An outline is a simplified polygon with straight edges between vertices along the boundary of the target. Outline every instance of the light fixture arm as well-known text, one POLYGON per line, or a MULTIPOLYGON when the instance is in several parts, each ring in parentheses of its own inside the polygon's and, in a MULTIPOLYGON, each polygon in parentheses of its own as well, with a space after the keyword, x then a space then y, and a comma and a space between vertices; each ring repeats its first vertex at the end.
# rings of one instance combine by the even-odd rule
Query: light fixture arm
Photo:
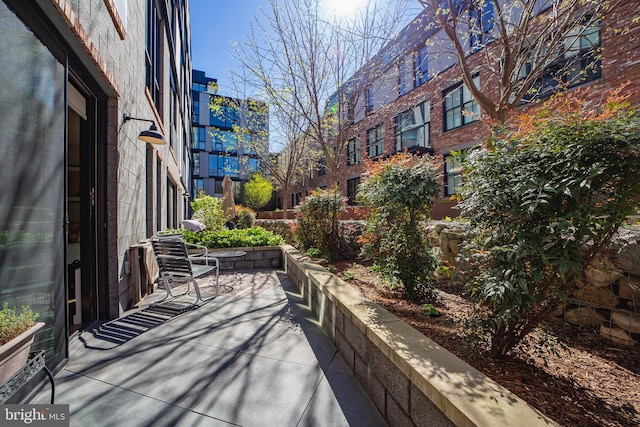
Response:
POLYGON ((151 123, 149 130, 143 131, 139 134, 138 139, 145 142, 156 145, 163 145, 167 143, 161 133, 159 133, 154 120, 147 119, 134 117, 130 116, 126 114, 123 114, 123 124, 130 120, 142 121, 151 123))
POLYGON ((124 115, 123 113, 123 123, 128 122, 126 121, 132 120, 148 122, 152 123, 153 126, 155 126, 155 121, 153 120, 141 118, 134 117, 130 116, 125 113, 124 115))

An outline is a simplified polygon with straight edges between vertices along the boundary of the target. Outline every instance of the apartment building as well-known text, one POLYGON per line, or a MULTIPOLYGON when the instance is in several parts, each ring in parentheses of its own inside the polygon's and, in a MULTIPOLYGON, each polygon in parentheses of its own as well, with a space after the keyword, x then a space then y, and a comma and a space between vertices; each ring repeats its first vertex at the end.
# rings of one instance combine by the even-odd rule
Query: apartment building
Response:
MULTIPOLYGON (((484 143, 489 129, 481 122, 485 115, 463 82, 456 58, 450 47, 450 42, 442 30, 431 25, 434 19, 427 11, 423 11, 362 69, 357 72, 352 80, 367 85, 348 101, 352 108, 349 112, 351 124, 345 134, 338 175, 335 179, 350 204, 356 204, 356 194, 363 170, 362 158, 380 159, 402 151, 443 156, 442 185, 441 195, 432 212, 434 219, 457 215, 451 196, 457 193, 462 181, 460 163, 448 154, 484 143)), ((630 1, 620 3, 616 12, 582 30, 569 42, 561 41, 558 48, 563 49, 563 58, 572 58, 572 74, 560 76, 568 90, 583 89, 594 99, 598 99, 604 91, 628 82, 630 90, 638 89, 640 50, 640 28, 634 20, 638 15, 637 3, 630 1), (594 46, 598 53, 594 55, 594 46)), ((482 88, 483 92, 494 98, 498 96, 498 90, 491 83, 494 78, 483 64, 485 49, 492 49, 491 42, 480 44, 474 50, 473 43, 479 41, 477 36, 469 36, 467 58, 474 73, 474 83, 482 88)), ((292 189, 288 196, 296 204, 312 189, 327 187, 333 180, 320 165, 302 184, 292 189)), ((545 99, 558 88, 558 75, 551 66, 549 71, 536 85, 536 99, 545 99)), ((491 1, 485 3, 484 17, 492 17, 493 5, 491 1)), ((545 1, 539 1, 538 13, 552 13, 551 7, 542 7, 545 1)), ((636 92, 631 101, 640 104, 640 98, 636 92)))
POLYGON ((1 0, 0 5, 0 48, 3 58, 0 68, 0 174, 4 187, 0 194, 0 302, 13 306, 29 305, 47 325, 37 333, 34 349, 46 351, 47 366, 54 371, 61 367, 68 356, 69 342, 77 338, 77 331, 95 322, 116 318, 130 305, 129 268, 134 261, 126 258, 128 248, 162 229, 179 226, 187 207, 191 113, 191 68, 189 0, 1 0))
POLYGON ((260 156, 257 155, 268 149, 268 111, 265 103, 219 95, 217 80, 206 76, 204 71, 193 70, 193 117, 191 143, 192 164, 191 169, 191 197, 195 198, 201 190, 208 195, 222 197, 222 181, 225 175, 231 176, 235 202, 241 202, 241 193, 242 183, 246 182, 253 173, 262 171, 260 156), (213 102, 215 108, 211 108, 213 102))

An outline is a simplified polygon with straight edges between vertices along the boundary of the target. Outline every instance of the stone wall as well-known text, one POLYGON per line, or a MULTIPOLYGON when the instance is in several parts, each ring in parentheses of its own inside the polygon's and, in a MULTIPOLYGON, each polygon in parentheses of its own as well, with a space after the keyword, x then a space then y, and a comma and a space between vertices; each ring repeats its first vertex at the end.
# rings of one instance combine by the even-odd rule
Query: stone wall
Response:
MULTIPOLYGON (((625 226, 619 232, 608 249, 587 268, 584 279, 572 293, 567 303, 560 307, 556 314, 563 317, 571 324, 598 328, 601 336, 615 343, 623 345, 633 345, 640 341, 640 226, 625 226)), ((433 221, 428 226, 429 240, 438 258, 451 266, 463 268, 457 256, 468 229, 466 224, 453 221, 433 221)))
POLYGON ((599 328, 599 332, 601 336, 617 344, 626 345, 633 345, 640 341, 640 227, 628 227, 621 230, 615 238, 612 244, 601 257, 595 259, 587 269, 583 280, 573 292, 567 304, 561 308, 562 314, 569 323, 599 328))

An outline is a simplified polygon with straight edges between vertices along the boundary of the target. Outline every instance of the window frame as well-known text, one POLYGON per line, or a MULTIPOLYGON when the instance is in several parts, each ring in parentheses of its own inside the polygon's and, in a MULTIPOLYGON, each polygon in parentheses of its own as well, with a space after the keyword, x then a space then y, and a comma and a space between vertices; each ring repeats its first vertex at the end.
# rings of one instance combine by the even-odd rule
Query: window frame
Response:
POLYGON ((366 147, 368 158, 375 158, 384 154, 384 128, 382 123, 381 123, 367 130, 367 143, 366 147))
POLYGON ((357 193, 358 187, 360 183, 360 175, 358 177, 347 179, 347 205, 353 206, 358 204, 357 201, 357 193))
POLYGON ((355 136, 347 141, 347 166, 351 166, 360 163, 360 140, 358 136, 355 136))
POLYGON ((455 157, 450 154, 445 154, 443 163, 444 173, 443 172, 444 180, 444 196, 452 196, 458 194, 461 186, 463 185, 462 176, 462 164, 464 160, 464 152, 459 157, 455 157), (452 183, 450 184, 451 179, 452 183))
MULTIPOLYGON (((463 81, 443 90, 443 132, 447 132, 478 121, 481 117, 481 111, 479 105, 463 81), (449 113, 453 113, 450 115, 454 123, 450 123, 449 113), (464 110, 471 114, 463 114, 464 110), (459 101, 454 105, 455 100, 459 101), (459 120, 456 122, 456 118, 459 120)), ((480 85, 479 75, 474 75, 473 80, 474 84, 478 86, 480 85)))
POLYGON ((429 80, 428 57, 428 46, 424 45, 422 48, 415 52, 414 71, 414 87, 416 88, 424 84, 429 80))
POLYGON ((400 152, 405 149, 410 149, 415 147, 426 148, 430 148, 430 101, 424 101, 411 108, 404 111, 394 117, 395 131, 395 148, 396 152, 400 152), (402 138, 412 132, 418 134, 421 127, 423 131, 423 144, 419 143, 417 137, 413 140, 417 142, 411 146, 404 143, 405 139, 410 140, 409 138, 402 138), (411 115, 412 124, 403 126, 402 125, 403 116, 407 116, 411 115), (422 118, 422 123, 416 123, 416 112, 418 109, 422 118))

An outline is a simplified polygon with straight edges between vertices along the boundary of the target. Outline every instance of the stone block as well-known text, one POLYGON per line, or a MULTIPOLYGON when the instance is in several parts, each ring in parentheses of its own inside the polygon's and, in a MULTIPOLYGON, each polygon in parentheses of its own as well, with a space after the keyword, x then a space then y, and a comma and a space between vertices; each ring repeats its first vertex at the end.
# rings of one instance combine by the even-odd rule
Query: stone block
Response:
POLYGON ((391 394, 387 390, 386 411, 386 419, 390 427, 404 427, 413 425, 412 421, 409 414, 403 409, 402 405, 399 405, 391 394))
POLYGON ((405 413, 409 414, 409 395, 410 383, 408 377, 403 374, 391 361, 379 351, 372 351, 371 357, 368 359, 371 366, 372 373, 383 385, 393 399, 405 413))
POLYGON ((578 301, 612 308, 618 305, 619 299, 610 288, 599 287, 592 285, 588 285, 574 292, 575 297, 578 301))
POLYGON ((454 425, 434 403, 429 399, 418 389, 412 383, 410 390, 410 415, 414 424, 418 426, 443 427, 453 427, 454 425))
POLYGON ((335 341, 336 348, 343 358, 345 362, 351 371, 355 373, 354 365, 354 361, 355 353, 349 342, 345 338, 340 332, 336 330, 335 341))
POLYGON ((354 326, 352 322, 346 321, 344 324, 344 335, 346 339, 350 342, 353 349, 358 355, 368 361, 369 353, 369 341, 366 337, 364 333, 354 326))

